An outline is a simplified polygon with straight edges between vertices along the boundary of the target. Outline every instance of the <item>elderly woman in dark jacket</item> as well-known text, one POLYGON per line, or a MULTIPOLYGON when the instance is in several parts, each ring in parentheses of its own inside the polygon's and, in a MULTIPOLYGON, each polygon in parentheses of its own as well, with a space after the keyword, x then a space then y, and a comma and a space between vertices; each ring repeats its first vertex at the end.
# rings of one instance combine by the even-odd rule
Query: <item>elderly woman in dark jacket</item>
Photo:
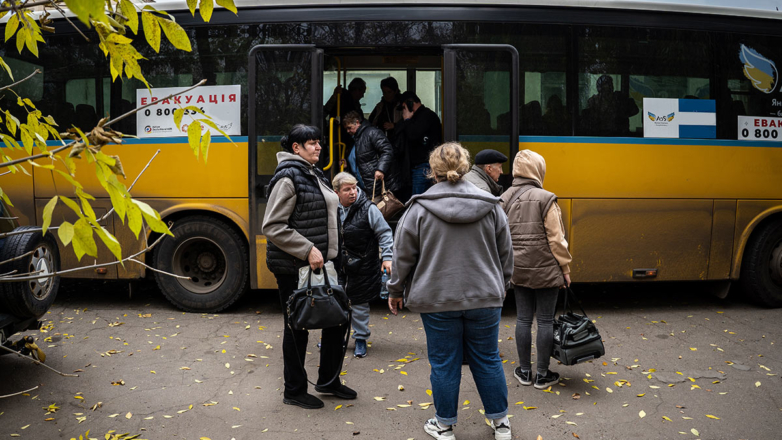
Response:
MULTIPOLYGON (((347 132, 354 138, 354 146, 348 158, 351 172, 355 175, 361 188, 371 195, 376 180, 384 181, 386 190, 394 191, 398 189, 398 176, 394 166, 393 147, 383 131, 373 126, 367 120, 362 120, 357 112, 349 112, 342 120, 347 132)), ((377 182, 377 193, 381 191, 381 182, 377 182)))
MULTIPOLYGON (((314 166, 318 161, 321 149, 320 143, 321 133, 319 128, 300 124, 293 127, 290 133, 281 140, 283 151, 277 153, 278 166, 268 188, 268 199, 262 229, 268 241, 267 254, 267 265, 270 271, 275 274, 283 307, 298 285, 298 274, 299 268, 308 266, 314 270, 324 267, 324 260, 334 260, 338 253, 338 221, 337 214, 339 199, 320 169, 314 166)), ((284 365, 284 403, 311 409, 321 408, 325 405, 320 399, 307 393, 307 377, 302 365, 307 351, 308 332, 304 330, 291 330, 284 313, 283 357, 284 365)), ((346 399, 356 399, 356 392, 340 383, 338 374, 342 361, 344 327, 323 328, 319 373, 316 389, 320 394, 329 394, 346 399)))

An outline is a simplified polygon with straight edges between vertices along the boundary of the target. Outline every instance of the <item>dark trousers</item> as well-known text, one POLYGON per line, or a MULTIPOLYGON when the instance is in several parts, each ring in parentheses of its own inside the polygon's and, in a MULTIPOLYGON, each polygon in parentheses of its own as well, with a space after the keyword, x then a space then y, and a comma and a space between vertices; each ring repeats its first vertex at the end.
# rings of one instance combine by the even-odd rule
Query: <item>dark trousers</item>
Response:
MULTIPOLYGON (((284 275, 274 274, 277 280, 284 320, 283 349, 285 396, 296 396, 307 392, 307 376, 305 371, 302 367, 305 361, 309 332, 305 330, 292 330, 288 325, 288 319, 286 311, 287 300, 298 287, 298 277, 294 275, 284 275)), ((344 350, 343 349, 345 329, 343 325, 322 330, 320 361, 317 384, 320 386, 337 387, 341 384, 338 376, 332 383, 328 383, 337 373, 342 364, 344 350)))

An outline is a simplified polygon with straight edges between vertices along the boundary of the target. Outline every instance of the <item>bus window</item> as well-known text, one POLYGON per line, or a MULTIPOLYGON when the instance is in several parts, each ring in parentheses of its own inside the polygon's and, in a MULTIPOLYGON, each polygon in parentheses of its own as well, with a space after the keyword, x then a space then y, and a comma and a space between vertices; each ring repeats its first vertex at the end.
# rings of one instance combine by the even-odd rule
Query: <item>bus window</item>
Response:
POLYGON ((73 119, 72 123, 86 133, 94 128, 99 119, 107 115, 109 110, 111 81, 111 78, 103 78, 101 82, 102 91, 99 95, 96 90, 96 82, 95 78, 87 78, 83 79, 75 79, 66 81, 65 86, 65 105, 62 106, 66 113, 73 107, 73 119))
MULTIPOLYGON (((442 98, 441 94, 442 78, 441 71, 416 70, 416 84, 415 91, 421 100, 422 104, 435 112, 442 121, 442 98)), ((400 90, 407 90, 402 87, 400 82, 400 90)))
POLYGON ((578 72, 579 118, 576 127, 576 135, 599 136, 643 136, 643 123, 642 114, 644 97, 667 98, 710 99, 711 73, 711 36, 705 32, 700 32, 629 28, 614 28, 588 27, 581 29, 578 39, 578 72))
MULTIPOLYGON (((455 26, 455 43, 483 43, 488 44, 500 42, 511 44, 519 51, 520 63, 520 102, 521 106, 519 131, 521 135, 572 135, 571 120, 567 107, 567 84, 566 80, 568 36, 569 27, 552 25, 539 25, 512 23, 460 23, 455 26)), ((500 120, 500 125, 507 126, 506 121, 500 120)))

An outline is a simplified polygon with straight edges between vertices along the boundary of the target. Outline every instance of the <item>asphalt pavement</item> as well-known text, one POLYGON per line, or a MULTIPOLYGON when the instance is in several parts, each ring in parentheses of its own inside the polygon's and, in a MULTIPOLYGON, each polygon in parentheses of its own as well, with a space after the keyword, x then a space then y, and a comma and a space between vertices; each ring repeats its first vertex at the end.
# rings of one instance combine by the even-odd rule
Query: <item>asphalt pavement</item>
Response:
MULTIPOLYGON (((45 332, 32 332, 47 355, 46 365, 80 377, 64 377, 11 355, 0 357, 0 396, 38 387, 29 393, 0 399, 0 438, 72 439, 91 431, 88 437, 103 439, 107 433, 137 435, 144 439, 427 439, 422 424, 434 415, 424 333, 419 315, 408 311, 394 318, 382 303, 372 303, 369 357, 353 359, 351 342, 340 379, 359 393, 351 402, 324 395, 325 409, 307 410, 282 404, 282 313, 275 291, 252 291, 235 306, 221 314, 182 313, 167 303, 152 284, 143 283, 66 281, 47 318, 45 332)), ((551 365, 565 380, 545 392, 520 385, 511 374, 517 363, 515 343, 515 304, 509 298, 503 310, 499 343, 509 389, 509 404, 514 439, 782 439, 782 357, 776 341, 782 334, 782 310, 763 309, 736 299, 721 300, 706 293, 696 283, 576 286, 587 311, 604 337, 606 356, 577 366, 551 365)), ((481 401, 467 366, 463 366, 457 439, 493 439, 483 416, 481 401)), ((317 331, 310 336, 306 366, 314 377, 318 365, 317 331)))

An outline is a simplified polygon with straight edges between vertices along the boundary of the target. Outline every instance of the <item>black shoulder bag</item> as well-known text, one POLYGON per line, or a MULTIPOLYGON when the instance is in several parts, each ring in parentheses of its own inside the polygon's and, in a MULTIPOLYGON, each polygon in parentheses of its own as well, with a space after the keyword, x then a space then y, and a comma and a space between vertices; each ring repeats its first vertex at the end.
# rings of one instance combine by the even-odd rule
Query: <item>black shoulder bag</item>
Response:
POLYGON ((563 312, 554 322, 554 344, 552 356, 565 365, 572 365, 601 357, 605 354, 604 346, 600 335, 595 325, 588 318, 582 306, 569 286, 566 289, 563 312), (571 294, 578 303, 583 315, 576 314, 568 306, 568 299, 571 294))
MULTIPOLYGON (((324 274, 325 285, 311 286, 312 269, 309 269, 307 286, 294 291, 287 301, 288 326, 293 330, 303 330, 322 329, 345 325, 345 336, 343 346, 343 359, 346 352, 351 328, 352 308, 350 301, 342 287, 338 285, 331 286, 328 275, 324 274)), ((328 386, 338 378, 341 369, 340 365, 335 376, 327 383, 318 386, 328 386)), ((302 368, 306 373, 300 359, 296 356, 302 368)))

